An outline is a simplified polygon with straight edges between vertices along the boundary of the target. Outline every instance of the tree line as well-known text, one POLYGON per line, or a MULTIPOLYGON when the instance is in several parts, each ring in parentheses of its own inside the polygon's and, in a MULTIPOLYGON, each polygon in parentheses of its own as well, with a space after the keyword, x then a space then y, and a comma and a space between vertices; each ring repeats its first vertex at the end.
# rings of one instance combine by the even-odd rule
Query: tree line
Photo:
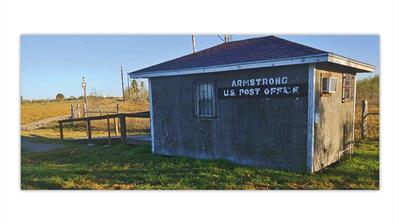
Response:
POLYGON ((357 81, 356 92, 356 101, 358 104, 362 102, 360 101, 365 99, 371 104, 379 104, 379 75, 375 75, 375 76, 357 81))
MULTIPOLYGON (((136 80, 132 80, 130 84, 130 87, 124 89, 124 92, 125 100, 138 101, 142 101, 140 102, 147 101, 148 103, 149 99, 148 89, 146 86, 143 81, 139 82, 136 80)), ((57 93, 54 99, 42 99, 28 100, 24 99, 21 95, 21 103, 39 103, 44 102, 63 101, 80 100, 84 100, 84 96, 75 97, 75 96, 66 97, 61 93, 57 93)), ((88 100, 95 100, 100 99, 105 97, 98 94, 95 93, 97 92, 92 92, 91 94, 87 96, 88 100)), ((117 99, 120 97, 108 96, 105 98, 110 99, 117 99)))
POLYGON ((140 84, 137 80, 133 79, 130 84, 130 88, 125 88, 124 94, 127 100, 138 101, 149 101, 149 97, 148 90, 143 81, 140 82, 140 84))

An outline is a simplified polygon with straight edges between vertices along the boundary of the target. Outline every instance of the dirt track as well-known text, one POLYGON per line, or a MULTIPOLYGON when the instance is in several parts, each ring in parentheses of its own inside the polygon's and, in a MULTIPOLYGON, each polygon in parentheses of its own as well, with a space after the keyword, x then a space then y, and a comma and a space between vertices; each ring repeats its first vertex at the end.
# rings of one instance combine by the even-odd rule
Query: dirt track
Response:
POLYGON ((45 119, 35 122, 29 123, 31 124, 21 125, 21 130, 26 131, 38 129, 46 126, 52 122, 60 120, 69 118, 71 116, 69 115, 65 115, 61 116, 53 117, 45 119))

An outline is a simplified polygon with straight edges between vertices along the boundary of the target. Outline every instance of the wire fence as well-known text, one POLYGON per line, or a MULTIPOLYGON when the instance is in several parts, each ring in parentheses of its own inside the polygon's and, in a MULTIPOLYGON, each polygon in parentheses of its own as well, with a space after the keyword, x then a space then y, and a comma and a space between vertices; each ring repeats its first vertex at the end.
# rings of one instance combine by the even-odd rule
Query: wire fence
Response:
POLYGON ((77 103, 79 104, 73 105, 75 104, 71 104, 70 109, 70 118, 73 119, 85 117, 102 115, 111 114, 115 114, 120 113, 120 108, 119 104, 108 106, 101 105, 87 106, 85 103, 81 104, 77 103))
POLYGON ((373 140, 379 140, 380 128, 380 121, 379 106, 378 102, 374 102, 370 103, 366 100, 362 100, 356 107, 355 133, 355 139, 358 140, 368 139, 373 140))

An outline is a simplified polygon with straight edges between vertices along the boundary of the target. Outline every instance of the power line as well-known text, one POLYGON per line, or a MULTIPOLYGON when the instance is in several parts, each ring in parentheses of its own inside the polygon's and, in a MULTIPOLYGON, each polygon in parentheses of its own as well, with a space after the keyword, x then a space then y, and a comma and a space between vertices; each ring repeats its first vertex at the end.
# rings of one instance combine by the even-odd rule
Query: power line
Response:
POLYGON ((225 42, 223 38, 219 35, 216 36, 220 38, 218 39, 220 39, 224 42, 225 42))
POLYGON ((225 43, 230 42, 232 40, 232 36, 230 35, 224 35, 223 38, 219 35, 216 36, 225 43))

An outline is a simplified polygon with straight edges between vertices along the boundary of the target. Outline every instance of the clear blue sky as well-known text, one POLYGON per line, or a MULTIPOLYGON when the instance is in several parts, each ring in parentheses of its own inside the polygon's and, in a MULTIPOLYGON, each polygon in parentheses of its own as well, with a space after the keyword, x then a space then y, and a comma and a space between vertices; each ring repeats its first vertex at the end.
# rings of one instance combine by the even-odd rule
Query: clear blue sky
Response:
MULTIPOLYGON (((120 77, 120 65, 124 66, 125 73, 129 72, 191 53, 191 35, 185 35, 55 35, 22 35, 21 40, 21 95, 26 99, 33 99, 54 98, 57 93, 63 93, 66 97, 83 95, 80 85, 82 76, 85 76, 88 84, 88 93, 94 90, 98 94, 121 96, 120 77)), ((377 75, 379 71, 379 37, 375 35, 276 35, 283 38, 323 50, 338 54, 377 66, 377 75)), ((196 35, 197 51, 222 43, 216 35, 196 35)), ((233 35, 233 40, 240 40, 260 36, 258 35, 233 35)), ((375 74, 360 74, 360 79, 375 74)))

